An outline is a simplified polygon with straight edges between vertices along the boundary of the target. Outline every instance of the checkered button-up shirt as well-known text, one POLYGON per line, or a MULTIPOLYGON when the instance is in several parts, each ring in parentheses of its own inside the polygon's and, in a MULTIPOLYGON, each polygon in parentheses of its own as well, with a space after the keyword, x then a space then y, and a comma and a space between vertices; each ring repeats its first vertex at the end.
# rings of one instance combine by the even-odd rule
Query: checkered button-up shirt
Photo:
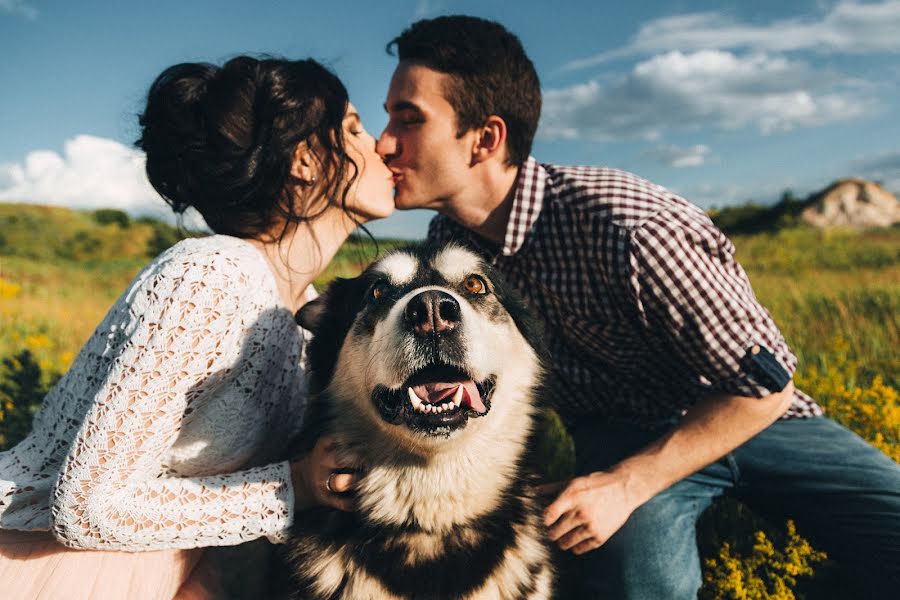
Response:
MULTIPOLYGON (((487 255, 543 321, 551 357, 549 390, 558 409, 569 420, 585 414, 653 428, 673 422, 700 397, 716 394, 762 397, 784 388, 797 363, 768 312, 760 305, 741 266, 735 261, 733 245, 703 211, 665 189, 629 173, 609 168, 542 165, 530 157, 520 170, 504 243, 498 248, 444 216, 434 217, 428 233, 430 242, 460 241, 487 255)), ((799 390, 784 418, 822 415, 820 407, 799 390)))

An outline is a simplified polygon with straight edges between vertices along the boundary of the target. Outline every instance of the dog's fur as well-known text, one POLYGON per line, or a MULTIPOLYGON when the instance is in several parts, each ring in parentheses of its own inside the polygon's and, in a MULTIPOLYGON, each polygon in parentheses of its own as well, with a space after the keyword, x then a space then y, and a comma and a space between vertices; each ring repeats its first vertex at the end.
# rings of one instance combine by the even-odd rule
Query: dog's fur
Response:
POLYGON ((541 370, 536 331, 517 296, 504 286, 489 265, 468 250, 452 246, 397 250, 378 261, 357 278, 335 281, 324 295, 298 312, 298 321, 316 334, 308 350, 315 394, 311 411, 312 428, 335 435, 341 448, 362 465, 364 475, 356 490, 357 511, 348 513, 320 508, 298 515, 288 552, 295 598, 356 600, 421 598, 486 599, 549 599, 555 578, 530 476, 524 466, 541 370), (440 414, 425 414, 415 409, 408 391, 430 377, 432 381, 467 381, 463 403, 440 414), (485 293, 475 293, 464 284, 474 274, 485 284, 485 293), (434 301, 433 312, 421 311, 423 299, 434 301), (470 401, 469 391, 484 402, 470 401))

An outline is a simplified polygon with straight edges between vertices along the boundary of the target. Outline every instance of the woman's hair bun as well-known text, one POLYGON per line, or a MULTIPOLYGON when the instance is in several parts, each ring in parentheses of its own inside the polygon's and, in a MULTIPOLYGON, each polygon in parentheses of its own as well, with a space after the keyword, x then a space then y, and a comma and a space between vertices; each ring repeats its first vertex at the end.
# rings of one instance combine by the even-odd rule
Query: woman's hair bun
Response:
POLYGON ((145 111, 140 116, 141 136, 135 144, 148 156, 146 168, 151 184, 172 207, 175 212, 181 213, 191 204, 189 193, 184 184, 184 160, 190 152, 200 150, 206 145, 207 131, 203 108, 210 82, 222 71, 220 67, 207 63, 181 63, 168 68, 159 75, 150 88, 145 111))
POLYGON ((182 63, 166 69, 151 85, 144 113, 140 116, 141 136, 136 145, 146 153, 146 171, 151 184, 178 214, 190 207, 196 208, 215 232, 247 237, 269 230, 276 223, 286 220, 297 222, 316 217, 310 206, 297 206, 290 191, 298 185, 290 173, 296 147, 303 141, 315 146, 322 172, 330 176, 324 194, 332 202, 343 202, 349 180, 357 171, 344 148, 342 124, 348 101, 346 89, 337 77, 316 61, 237 56, 220 67, 204 63, 182 63))

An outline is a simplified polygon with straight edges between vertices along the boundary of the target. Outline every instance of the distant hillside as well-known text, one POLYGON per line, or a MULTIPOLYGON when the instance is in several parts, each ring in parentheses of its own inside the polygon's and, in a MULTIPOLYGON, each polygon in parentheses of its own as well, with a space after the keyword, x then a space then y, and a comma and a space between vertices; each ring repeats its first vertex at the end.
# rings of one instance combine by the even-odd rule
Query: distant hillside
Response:
POLYGON ((130 259, 142 260, 156 255, 181 239, 191 234, 155 219, 145 218, 134 220, 122 211, 111 209, 89 211, 25 204, 0 203, 0 256, 13 256, 44 261, 66 260, 84 262, 130 259))
POLYGON ((738 206, 710 210, 709 214, 718 227, 728 234, 753 234, 800 225, 807 225, 819 228, 839 227, 857 229, 865 229, 894 226, 900 221, 900 201, 876 183, 860 179, 841 179, 801 200, 787 190, 775 205, 767 206, 751 202, 738 206))
POLYGON ((814 226, 823 228, 838 227, 861 229, 892 226, 900 221, 900 201, 892 194, 876 183, 856 178, 839 180, 807 199, 800 217, 806 222, 814 226))
MULTIPOLYGON (((39 263, 71 262, 90 267, 126 263, 141 266, 181 239, 206 235, 202 232, 186 231, 152 218, 133 219, 123 211, 112 209, 90 211, 16 203, 0 203, 0 256, 16 257, 39 263)), ((351 236, 332 261, 328 276, 324 275, 315 281, 320 286, 332 276, 353 276, 380 253, 410 243, 409 241, 382 238, 373 242, 364 235, 351 236)))

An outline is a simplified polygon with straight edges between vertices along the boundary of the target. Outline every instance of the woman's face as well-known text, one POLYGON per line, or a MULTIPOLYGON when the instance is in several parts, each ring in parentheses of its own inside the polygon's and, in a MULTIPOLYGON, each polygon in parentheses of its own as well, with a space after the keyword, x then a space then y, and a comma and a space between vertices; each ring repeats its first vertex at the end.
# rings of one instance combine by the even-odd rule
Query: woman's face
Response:
POLYGON ((359 171, 356 178, 348 192, 346 202, 346 209, 359 219, 366 221, 390 216, 394 209, 394 186, 392 174, 375 150, 375 140, 363 127, 359 116, 354 106, 348 102, 348 108, 343 123, 346 152, 357 166, 359 171))

